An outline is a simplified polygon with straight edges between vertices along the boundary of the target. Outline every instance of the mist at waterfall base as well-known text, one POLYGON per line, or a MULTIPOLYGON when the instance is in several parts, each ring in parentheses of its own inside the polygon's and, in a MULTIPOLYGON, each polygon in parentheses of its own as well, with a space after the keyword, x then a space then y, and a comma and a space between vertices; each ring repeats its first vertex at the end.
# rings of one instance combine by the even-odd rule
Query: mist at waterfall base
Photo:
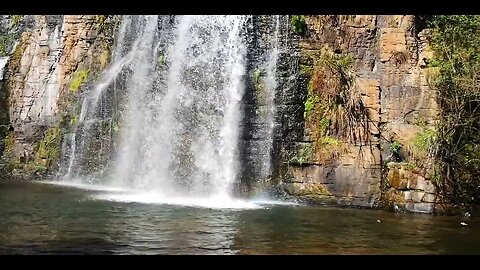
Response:
MULTIPOLYGON (((240 162, 238 147, 242 117, 241 101, 245 90, 246 62, 246 26, 248 16, 155 16, 124 16, 117 34, 111 63, 96 82, 85 90, 78 123, 65 138, 62 148, 61 181, 51 181, 47 183, 104 191, 92 198, 112 201, 184 205, 214 208, 257 208, 263 205, 281 203, 264 198, 260 200, 242 200, 233 196, 234 184, 238 183, 240 162)), ((262 67, 266 75, 263 79, 266 93, 264 102, 268 109, 262 120, 265 124, 267 135, 259 149, 265 158, 260 162, 259 178, 265 179, 271 175, 271 160, 275 107, 274 100, 276 84, 275 69, 278 51, 279 16, 274 16, 269 41, 269 49, 262 67)))

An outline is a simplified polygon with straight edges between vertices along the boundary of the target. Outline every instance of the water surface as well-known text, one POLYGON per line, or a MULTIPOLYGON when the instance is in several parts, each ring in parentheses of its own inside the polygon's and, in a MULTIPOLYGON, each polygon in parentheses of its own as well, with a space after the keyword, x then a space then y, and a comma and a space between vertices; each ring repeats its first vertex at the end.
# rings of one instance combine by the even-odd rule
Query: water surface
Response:
POLYGON ((266 203, 250 202, 258 206, 253 208, 245 207, 216 209, 209 207, 152 203, 124 202, 105 199, 112 191, 93 190, 36 183, 0 181, 0 254, 7 254, 480 254, 480 220, 471 218, 388 213, 375 210, 346 209, 293 205, 274 205, 266 203), (461 221, 468 223, 467 228, 460 225, 461 221))

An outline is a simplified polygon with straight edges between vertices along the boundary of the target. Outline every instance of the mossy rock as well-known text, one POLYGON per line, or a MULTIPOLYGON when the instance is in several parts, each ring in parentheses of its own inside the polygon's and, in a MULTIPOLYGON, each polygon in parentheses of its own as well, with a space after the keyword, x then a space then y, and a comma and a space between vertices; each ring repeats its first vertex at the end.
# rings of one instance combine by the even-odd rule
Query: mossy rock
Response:
POLYGON ((89 74, 89 70, 87 69, 80 69, 75 72, 70 82, 69 88, 71 92, 75 94, 80 88, 82 85, 87 79, 89 74))
POLYGON ((37 165, 44 166, 47 168, 54 166, 57 162, 59 158, 60 154, 60 149, 61 135, 59 127, 50 127, 45 133, 43 140, 39 144, 37 152, 36 150, 36 155, 35 162, 37 165))
POLYGON ((284 185, 287 193, 294 196, 304 197, 306 196, 314 198, 320 198, 331 197, 332 195, 325 185, 324 184, 316 183, 287 183, 284 185))

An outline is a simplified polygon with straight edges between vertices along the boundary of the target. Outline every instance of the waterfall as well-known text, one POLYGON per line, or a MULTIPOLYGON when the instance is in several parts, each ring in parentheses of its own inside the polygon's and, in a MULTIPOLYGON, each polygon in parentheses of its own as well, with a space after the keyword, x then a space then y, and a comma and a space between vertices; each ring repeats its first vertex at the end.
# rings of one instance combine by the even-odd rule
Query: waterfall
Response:
POLYGON ((136 189, 147 190, 155 190, 164 194, 185 194, 196 195, 229 194, 232 184, 236 178, 238 164, 236 149, 239 123, 241 115, 239 104, 242 98, 244 66, 243 60, 244 48, 241 31, 245 18, 241 16, 180 16, 172 35, 171 43, 162 56, 167 66, 165 85, 155 93, 146 93, 150 86, 148 70, 153 70, 152 64, 147 61, 150 50, 144 50, 145 60, 140 56, 136 57, 139 66, 134 65, 129 94, 129 107, 126 118, 122 142, 123 146, 119 153, 114 182, 136 189))
POLYGON ((249 16, 125 16, 119 29, 111 63, 97 81, 85 92, 76 128, 64 140, 63 166, 64 181, 75 179, 100 179, 103 184, 139 191, 155 192, 163 196, 218 197, 229 197, 232 192, 232 186, 238 179, 239 155, 238 151, 239 127, 243 115, 241 105, 244 90, 246 44, 244 28, 249 16), (110 123, 106 133, 117 138, 118 146, 107 170, 103 170, 100 176, 92 177, 91 173, 96 173, 95 148, 98 144, 95 134, 104 123, 110 123), (108 91, 122 97, 115 100, 118 111, 114 113, 112 108, 101 108, 108 91), (118 135, 112 135, 112 123, 116 123, 114 130, 118 129, 118 135))

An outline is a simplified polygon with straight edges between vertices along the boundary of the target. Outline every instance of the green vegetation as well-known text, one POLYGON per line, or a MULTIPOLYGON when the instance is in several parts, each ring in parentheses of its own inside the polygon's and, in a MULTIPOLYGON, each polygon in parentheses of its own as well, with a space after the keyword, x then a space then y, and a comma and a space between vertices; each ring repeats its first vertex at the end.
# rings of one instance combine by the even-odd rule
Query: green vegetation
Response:
POLYGON ((315 104, 319 101, 317 97, 313 95, 309 95, 304 105, 304 118, 306 118, 309 112, 314 109, 315 104))
POLYGON ((390 151, 395 155, 399 155, 400 151, 400 150, 402 146, 399 142, 395 141, 393 141, 390 145, 390 151))
POLYGON ((6 34, 0 34, 0 57, 6 56, 13 45, 13 44, 18 37, 18 33, 10 33, 6 34))
POLYGON ((116 122, 112 122, 112 129, 114 133, 117 133, 119 130, 118 124, 116 122))
POLYGON ((346 72, 350 69, 351 69, 355 61, 355 59, 352 55, 348 54, 339 54, 341 55, 336 55, 336 62, 337 68, 339 71, 343 71, 346 72))
POLYGON ((439 72, 433 84, 438 89, 438 100, 440 111, 437 128, 437 135, 419 136, 416 145, 423 148, 431 141, 430 137, 436 138, 434 152, 436 168, 435 169, 438 173, 438 185, 442 191, 444 199, 462 205, 480 204, 480 179, 478 171, 480 167, 480 30, 480 16, 472 15, 444 15, 440 16, 433 16, 429 21, 430 26, 433 30, 431 44, 434 54, 434 59, 428 66, 437 68, 439 72))
POLYGON ((300 64, 299 67, 300 68, 300 72, 299 72, 301 76, 307 76, 307 77, 311 76, 311 75, 313 71, 313 67, 309 65, 300 64))
POLYGON ((165 56, 162 54, 160 54, 158 58, 158 64, 160 65, 164 65, 165 63, 165 56))
POLYGON ((302 143, 298 148, 296 152, 290 158, 288 163, 291 164, 298 164, 301 166, 309 162, 312 156, 312 145, 309 143, 302 143))
POLYGON ((319 135, 324 136, 328 135, 328 133, 330 128, 331 122, 329 118, 321 118, 319 122, 318 121, 319 126, 319 130, 321 134, 319 135))
POLYGON ((327 136, 321 138, 321 144, 324 145, 334 147, 336 148, 341 146, 342 142, 338 139, 333 137, 327 136))
POLYGON ((355 59, 350 54, 336 54, 329 48, 326 47, 321 50, 307 52, 302 58, 301 64, 299 65, 301 75, 307 80, 307 96, 304 105, 304 116, 306 128, 312 132, 307 132, 309 137, 313 142, 312 146, 315 162, 321 163, 336 157, 347 149, 343 141, 351 140, 354 141, 362 137, 357 133, 362 124, 366 124, 366 118, 365 109, 359 94, 353 82, 352 67, 355 59))
POLYGON ((303 15, 291 15, 290 20, 291 27, 294 33, 298 34, 299 35, 304 36, 307 30, 307 26, 305 20, 305 16, 303 15))
POLYGON ((78 121, 78 117, 75 115, 76 116, 72 116, 70 120, 70 124, 72 125, 75 125, 78 121))
POLYGON ((437 134, 435 130, 431 128, 417 133, 413 139, 413 145, 415 150, 419 151, 428 152, 430 149, 434 144, 436 140, 437 134))
MULTIPOLYGON (((265 90, 265 83, 262 77, 263 77, 262 70, 258 69, 254 69, 251 74, 252 81, 254 88, 256 92, 257 98, 259 100, 265 100, 267 92, 265 90)), ((259 111, 263 113, 266 112, 265 110, 261 110, 259 111)))
POLYGON ((3 156, 6 157, 10 157, 12 154, 14 144, 15 140, 14 139, 13 132, 8 132, 5 137, 4 140, 4 151, 3 156))
POLYGON ((46 167, 49 167, 55 164, 58 160, 60 152, 60 144, 61 136, 59 127, 51 127, 45 131, 43 140, 39 144, 38 149, 36 153, 37 162, 41 164, 40 160, 46 160, 46 167))
MULTIPOLYGON (((316 115, 316 122, 327 118, 330 128, 330 133, 345 137, 349 137, 354 140, 361 139, 360 134, 356 134, 358 131, 358 127, 366 128, 366 112, 359 94, 358 89, 354 86, 354 82, 351 70, 355 59, 350 54, 335 54, 330 50, 325 48, 312 56, 314 64, 311 74, 308 86, 308 96, 305 106, 305 116, 309 115, 310 111, 314 110, 316 115)), ((328 132, 319 131, 326 134, 328 132)))
POLYGON ((402 144, 396 141, 392 141, 390 145, 391 157, 391 161, 398 162, 402 161, 402 157, 400 153, 401 147, 402 149, 402 144))
POLYGON ((13 15, 12 18, 12 24, 13 28, 18 28, 20 22, 22 18, 22 15, 13 15))
POLYGON ((71 80, 69 88, 72 93, 76 93, 79 89, 82 84, 84 83, 87 78, 89 74, 89 71, 86 69, 81 69, 76 72, 75 72, 71 80))
POLYGON ((102 70, 106 67, 110 60, 111 54, 109 50, 107 49, 105 49, 100 56, 99 60, 100 62, 100 70, 102 70))
POLYGON ((319 162, 325 161, 339 156, 341 152, 345 150, 344 148, 345 146, 342 141, 337 138, 330 136, 323 136, 318 139, 316 146, 315 145, 316 149, 317 158, 319 162))

